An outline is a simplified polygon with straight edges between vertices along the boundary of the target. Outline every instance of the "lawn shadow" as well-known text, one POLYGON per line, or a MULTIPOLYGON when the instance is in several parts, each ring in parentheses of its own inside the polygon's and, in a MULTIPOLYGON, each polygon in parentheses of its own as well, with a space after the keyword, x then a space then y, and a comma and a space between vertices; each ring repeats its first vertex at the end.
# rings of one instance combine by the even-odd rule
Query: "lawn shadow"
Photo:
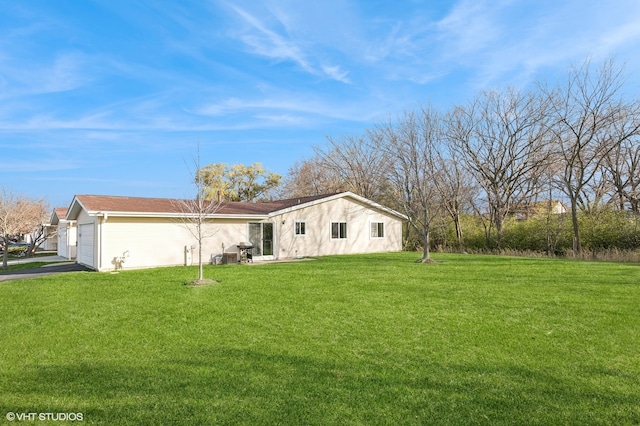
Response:
MULTIPOLYGON (((502 366, 439 364, 424 360, 419 369, 404 369, 401 365, 390 367, 375 361, 347 360, 327 361, 313 357, 281 353, 264 353, 256 350, 224 347, 201 347, 185 352, 183 358, 145 361, 144 354, 129 364, 122 362, 80 362, 61 365, 32 365, 11 374, 0 373, 5 388, 0 390, 0 410, 16 412, 82 412, 87 424, 363 424, 418 424, 433 423, 520 424, 551 421, 557 424, 613 423, 639 423, 640 415, 635 396, 580 382, 578 378, 560 377, 550 371, 529 370, 513 365, 502 366)), ((633 380, 618 376, 610 380, 633 380)), ((607 377, 612 372, 602 371, 607 377)))

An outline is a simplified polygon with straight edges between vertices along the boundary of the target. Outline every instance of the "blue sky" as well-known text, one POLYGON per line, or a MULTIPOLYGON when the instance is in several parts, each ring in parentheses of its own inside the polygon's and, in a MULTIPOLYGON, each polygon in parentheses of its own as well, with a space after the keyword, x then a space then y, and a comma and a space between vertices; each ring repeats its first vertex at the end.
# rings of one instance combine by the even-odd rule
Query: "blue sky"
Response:
POLYGON ((525 88, 537 79, 554 82, 566 75, 566 70, 590 57, 597 62, 613 56, 630 77, 626 88, 635 97, 640 83, 640 2, 633 0, 465 0, 455 1, 399 0, 267 0, 263 1, 83 0, 0 0, 0 185, 29 197, 46 197, 52 206, 68 206, 74 194, 93 194, 188 198, 193 192, 188 171, 200 143, 202 165, 215 162, 252 164, 261 161, 266 168, 284 175, 293 163, 313 155, 312 147, 324 145, 326 138, 357 134, 379 122, 429 103, 444 109, 467 101, 480 90, 510 86, 525 88))

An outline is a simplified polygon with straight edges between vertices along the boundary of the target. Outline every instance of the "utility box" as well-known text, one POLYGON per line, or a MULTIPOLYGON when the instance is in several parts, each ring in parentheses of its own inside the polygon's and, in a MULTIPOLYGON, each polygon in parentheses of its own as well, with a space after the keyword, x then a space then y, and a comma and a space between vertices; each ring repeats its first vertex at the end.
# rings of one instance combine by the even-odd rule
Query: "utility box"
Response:
POLYGON ((222 264, 229 264, 238 263, 238 253, 232 252, 228 252, 230 253, 223 253, 222 256, 222 264))

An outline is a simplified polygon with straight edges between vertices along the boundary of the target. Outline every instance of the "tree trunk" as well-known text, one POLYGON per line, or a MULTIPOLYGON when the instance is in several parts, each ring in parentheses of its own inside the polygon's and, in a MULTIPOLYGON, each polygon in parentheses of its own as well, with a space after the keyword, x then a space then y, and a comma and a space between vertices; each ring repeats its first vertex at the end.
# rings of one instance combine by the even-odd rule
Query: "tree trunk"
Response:
POLYGON ((27 250, 25 254, 25 257, 29 258, 34 256, 36 251, 36 246, 37 240, 35 239, 33 239, 29 244, 27 248, 27 250))
POLYGON ((429 263, 433 261, 430 257, 430 233, 428 228, 426 232, 422 234, 423 250, 423 255, 419 262, 422 263, 429 263))
POLYGON ((485 243, 485 249, 489 251, 492 247, 491 241, 494 222, 492 217, 487 218, 487 217, 478 212, 480 216, 480 220, 484 231, 485 243))
POLYGON ((199 280, 203 280, 203 271, 202 252, 202 245, 200 242, 199 247, 198 259, 199 267, 199 280))
POLYGON ((8 269, 8 256, 9 246, 8 242, 9 240, 5 235, 4 240, 4 249, 2 257, 3 258, 2 263, 2 269, 8 269))
MULTIPOLYGON (((409 249, 409 239, 411 234, 410 229, 411 229, 409 225, 405 223, 403 226, 403 249, 409 249)), ((416 247, 411 248, 412 249, 416 247)))
POLYGON ((454 222, 456 234, 458 245, 460 247, 462 247, 463 243, 463 232, 461 222, 460 223, 460 218, 458 214, 457 213, 454 217, 454 222))
POLYGON ((572 225, 574 234, 573 249, 574 255, 580 254, 581 250, 581 244, 579 223, 578 218, 577 205, 577 201, 575 197, 571 197, 571 211, 572 225))
POLYGON ((502 235, 503 223, 501 217, 497 216, 496 217, 495 223, 496 231, 496 246, 499 251, 502 247, 502 235))
POLYGON ((495 226, 496 234, 495 243, 498 250, 502 249, 502 240, 503 232, 505 217, 504 210, 505 212, 505 206, 501 204, 496 205, 493 213, 494 217, 493 221, 495 226))

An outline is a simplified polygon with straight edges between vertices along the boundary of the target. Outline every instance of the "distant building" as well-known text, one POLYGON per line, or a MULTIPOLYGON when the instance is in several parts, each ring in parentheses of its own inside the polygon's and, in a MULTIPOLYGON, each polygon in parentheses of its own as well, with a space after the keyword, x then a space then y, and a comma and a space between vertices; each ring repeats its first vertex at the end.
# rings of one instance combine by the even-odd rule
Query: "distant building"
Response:
POLYGON ((510 215, 517 220, 526 220, 532 217, 543 216, 550 214, 564 214, 569 211, 565 204, 558 200, 547 200, 538 202, 514 206, 510 211, 510 215))

